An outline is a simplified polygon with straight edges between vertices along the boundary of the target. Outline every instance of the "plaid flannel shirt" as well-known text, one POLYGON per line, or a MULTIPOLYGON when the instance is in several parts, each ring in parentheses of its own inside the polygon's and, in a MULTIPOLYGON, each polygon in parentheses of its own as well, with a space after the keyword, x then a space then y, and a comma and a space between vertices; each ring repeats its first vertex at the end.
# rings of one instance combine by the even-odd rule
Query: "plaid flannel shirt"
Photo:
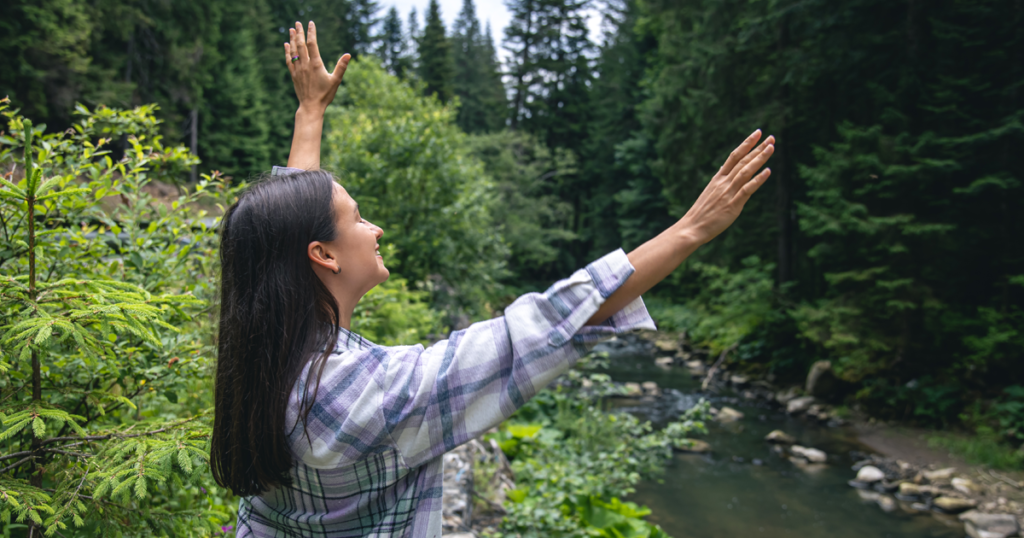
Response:
POLYGON ((541 293, 527 293, 505 309, 505 316, 474 324, 431 346, 379 346, 344 328, 322 372, 319 390, 305 428, 298 419, 299 403, 309 378, 308 364, 290 396, 288 422, 296 425, 289 440, 293 452, 292 483, 239 501, 237 537, 441 537, 442 455, 499 424, 563 372, 596 343, 612 335, 637 328, 654 329, 654 325, 640 297, 599 326, 584 326, 604 301, 632 274, 633 268, 622 250, 616 250, 541 293))

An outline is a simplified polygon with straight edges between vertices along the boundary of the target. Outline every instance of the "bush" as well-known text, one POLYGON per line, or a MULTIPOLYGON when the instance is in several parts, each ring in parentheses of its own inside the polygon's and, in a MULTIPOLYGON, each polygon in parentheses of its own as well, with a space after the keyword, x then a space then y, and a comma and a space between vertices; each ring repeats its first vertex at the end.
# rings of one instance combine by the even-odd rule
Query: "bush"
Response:
POLYGON ((175 181, 196 161, 184 148, 162 146, 152 104, 129 111, 77 108, 80 119, 69 131, 51 134, 9 109, 6 98, 0 104, 7 128, 0 138, 0 164, 7 172, 0 183, 0 386, 1 390, 0 516, 6 532, 25 524, 40 527, 49 535, 77 528, 120 536, 216 534, 230 517, 226 493, 210 482, 207 470, 210 411, 207 384, 213 349, 210 333, 216 254, 215 218, 202 207, 232 202, 236 190, 214 175, 166 202, 149 195, 154 180, 175 181))
POLYGON ((570 371, 560 384, 539 393, 506 422, 494 436, 507 454, 511 456, 518 489, 508 492, 507 513, 501 531, 523 537, 667 537, 660 528, 641 519, 650 510, 619 500, 631 493, 639 480, 657 477, 671 457, 672 447, 693 433, 707 433, 703 424, 709 407, 705 401, 659 431, 653 431, 650 423, 642 423, 631 414, 608 413, 601 404, 605 396, 619 392, 606 375, 584 372, 589 366, 585 361, 580 368, 570 371), (588 379, 590 388, 582 390, 582 379, 588 379))

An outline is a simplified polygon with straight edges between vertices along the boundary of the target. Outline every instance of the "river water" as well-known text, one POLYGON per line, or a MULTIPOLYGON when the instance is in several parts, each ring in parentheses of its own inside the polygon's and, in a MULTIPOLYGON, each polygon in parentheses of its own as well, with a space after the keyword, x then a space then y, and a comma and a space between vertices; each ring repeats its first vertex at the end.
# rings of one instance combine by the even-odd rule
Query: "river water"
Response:
MULTIPOLYGON (((709 435, 702 437, 713 445, 710 455, 677 454, 660 481, 641 483, 630 500, 654 510, 648 520, 658 524, 673 538, 711 538, 724 537, 803 538, 822 537, 963 538, 963 526, 954 516, 906 511, 898 505, 890 513, 881 510, 873 492, 860 492, 846 484, 854 477, 852 451, 866 450, 846 428, 829 428, 788 416, 782 411, 765 403, 739 399, 730 393, 709 396, 715 408, 725 404, 746 414, 740 422, 726 425, 709 423, 709 435), (777 428, 795 437, 800 444, 821 449, 829 454, 829 464, 799 467, 773 452, 763 436, 777 428)), ((608 373, 617 381, 656 381, 666 393, 653 404, 626 400, 618 402, 621 410, 631 412, 658 424, 674 418, 699 401, 700 381, 692 379, 684 369, 676 367, 666 373, 654 365, 654 356, 635 345, 623 346, 622 340, 597 348, 610 353, 608 373)))

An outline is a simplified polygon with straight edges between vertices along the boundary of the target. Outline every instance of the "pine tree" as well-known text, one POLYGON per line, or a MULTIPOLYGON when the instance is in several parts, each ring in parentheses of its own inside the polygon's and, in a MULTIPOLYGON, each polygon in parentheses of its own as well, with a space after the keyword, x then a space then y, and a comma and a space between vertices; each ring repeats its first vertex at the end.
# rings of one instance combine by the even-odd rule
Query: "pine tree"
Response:
POLYGON ((444 23, 441 17, 440 7, 437 0, 430 0, 425 20, 425 24, 422 36, 418 42, 418 66, 419 76, 424 84, 424 95, 436 95, 443 102, 448 102, 453 95, 452 90, 453 69, 451 51, 451 43, 446 34, 444 23))
POLYGON ((410 70, 418 75, 419 71, 419 59, 418 55, 419 47, 419 42, 422 35, 420 30, 417 10, 414 5, 410 10, 407 22, 408 31, 406 35, 406 49, 409 54, 409 66, 410 70))
POLYGON ((454 25, 451 39, 454 68, 453 91, 460 99, 460 107, 458 117, 458 125, 468 133, 485 132, 499 128, 503 125, 505 100, 503 87, 500 80, 500 75, 496 73, 496 60, 489 30, 486 37, 482 33, 472 0, 464 0, 462 9, 454 25))
POLYGON ((380 47, 378 53, 384 67, 392 74, 401 79, 406 77, 406 72, 410 67, 410 59, 408 55, 406 37, 403 31, 402 23, 396 8, 392 5, 382 24, 382 32, 380 38, 380 47))

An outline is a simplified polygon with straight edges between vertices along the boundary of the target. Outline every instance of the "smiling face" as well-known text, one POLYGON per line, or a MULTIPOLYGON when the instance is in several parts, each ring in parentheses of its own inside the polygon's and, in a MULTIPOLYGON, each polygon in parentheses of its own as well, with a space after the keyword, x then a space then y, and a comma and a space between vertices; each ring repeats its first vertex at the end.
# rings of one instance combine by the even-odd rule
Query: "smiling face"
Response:
POLYGON ((384 230, 361 217, 357 203, 340 184, 334 183, 332 202, 336 221, 337 235, 333 241, 322 243, 325 255, 333 262, 337 272, 321 276, 330 281, 328 285, 334 292, 341 291, 337 287, 342 287, 346 293, 354 295, 356 300, 375 286, 382 283, 388 279, 389 273, 379 253, 379 242, 384 230))

